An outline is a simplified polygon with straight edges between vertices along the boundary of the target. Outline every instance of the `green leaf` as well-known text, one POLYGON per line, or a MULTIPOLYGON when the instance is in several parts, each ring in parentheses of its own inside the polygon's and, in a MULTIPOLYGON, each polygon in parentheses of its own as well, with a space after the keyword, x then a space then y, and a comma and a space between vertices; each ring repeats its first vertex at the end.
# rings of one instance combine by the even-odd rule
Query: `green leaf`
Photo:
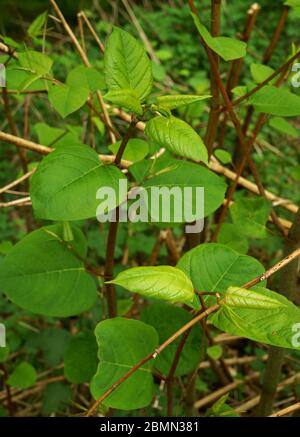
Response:
POLYGON ((192 127, 185 122, 173 116, 168 117, 158 116, 153 118, 146 123, 145 134, 152 140, 158 143, 161 147, 165 147, 172 152, 184 157, 186 157, 196 161, 201 161, 207 164, 208 162, 208 156, 206 147, 202 140, 192 127))
POLYGON ((135 91, 131 89, 117 89, 108 92, 104 97, 107 100, 118 106, 122 107, 138 115, 143 115, 143 109, 141 105, 140 101, 135 91))
POLYGON ((269 121, 269 125, 273 128, 280 132, 284 134, 289 135, 295 138, 299 137, 299 131, 286 120, 284 118, 280 117, 272 117, 269 121))
POLYGON ((216 149, 214 152, 214 154, 219 161, 223 164, 225 165, 232 162, 232 158, 230 153, 227 151, 223 149, 216 149))
POLYGON ((94 92, 98 90, 104 91, 106 87, 104 76, 103 74, 99 72, 96 68, 90 67, 86 67, 82 65, 77 67, 70 71, 67 77, 66 84, 72 88, 83 88, 87 89, 91 92, 94 92))
POLYGON ((56 413, 65 410, 66 406, 71 403, 72 397, 72 392, 71 387, 64 384, 60 382, 53 382, 55 383, 48 384, 43 392, 43 400, 42 411, 44 415, 49 415, 52 413, 56 413))
MULTIPOLYGON (((177 187, 181 189, 183 193, 182 197, 183 201, 179 206, 182 210, 182 221, 192 222, 186 215, 189 208, 191 212, 195 210, 194 205, 195 203, 196 187, 204 187, 204 215, 195 218, 202 218, 208 216, 218 208, 222 203, 225 197, 226 185, 223 179, 207 169, 194 163, 171 159, 167 167, 156 175, 146 180, 143 184, 143 188, 145 188, 149 195, 148 197, 151 199, 151 190, 154 188, 168 188, 177 187), (189 187, 193 189, 192 203, 193 209, 190 208, 190 202, 186 201, 186 205, 184 202, 184 187, 189 187)), ((151 207, 151 213, 152 219, 162 223, 162 212, 151 207)), ((173 206, 173 202, 170 199, 170 202, 173 206)))
MULTIPOLYGON (((94 398, 97 399, 121 377, 143 358, 154 351, 158 344, 158 335, 154 328, 143 323, 137 320, 118 318, 106 320, 99 323, 95 329, 95 333, 99 348, 98 357, 100 361, 97 372, 92 380, 90 388, 94 398)), ((149 405, 152 399, 154 389, 151 371, 153 364, 153 359, 143 365, 102 402, 105 406, 124 410, 132 410, 145 407, 149 405)))
POLYGON ((21 66, 27 70, 29 70, 34 73, 38 75, 45 75, 49 73, 51 69, 53 63, 52 59, 43 53, 31 50, 28 50, 24 52, 18 53, 18 59, 21 66))
MULTIPOLYGON (((57 317, 66 317, 78 314, 89 309, 95 303, 97 296, 96 284, 90 275, 86 273, 83 264, 69 248, 62 241, 62 225, 54 225, 35 230, 22 239, 8 254, 0 265, 1 288, 11 301, 22 308, 34 313, 57 317)), ((74 240, 72 246, 81 257, 85 257, 87 249, 84 238, 80 230, 73 227, 74 240)))
POLYGON ((256 290, 248 290, 235 287, 230 287, 227 291, 224 298, 221 302, 221 309, 211 317, 212 323, 219 328, 233 335, 243 336, 252 340, 276 346, 287 348, 295 348, 300 349, 299 336, 296 331, 299 331, 300 310, 291 302, 281 295, 257 285, 256 290))
POLYGON ((157 99, 157 104, 162 107, 171 110, 175 109, 179 107, 188 105, 195 102, 210 98, 212 96, 208 95, 165 95, 163 96, 158 96, 157 99))
MULTIPOLYGON (((155 328, 159 335, 159 343, 161 344, 175 332, 191 320, 193 316, 185 310, 181 308, 164 303, 157 303, 146 306, 141 315, 141 320, 155 328)), ((175 376, 181 376, 186 375, 195 370, 201 358, 202 346, 202 331, 200 325, 196 325, 189 334, 179 359, 175 374, 175 376)), ((154 367, 164 375, 168 374, 172 364, 182 337, 180 337, 169 345, 155 360, 154 367)))
POLYGON ((30 387, 35 384, 37 377, 36 371, 34 367, 30 364, 26 362, 22 362, 17 366, 7 380, 7 382, 10 386, 21 389, 26 389, 30 387))
POLYGON ((217 360, 222 356, 223 350, 221 346, 219 345, 215 345, 208 347, 206 351, 209 357, 215 360, 217 360))
POLYGON ((96 339, 93 333, 89 331, 84 331, 71 338, 65 352, 64 361, 64 373, 67 379, 72 383, 79 384, 90 381, 96 372, 98 363, 97 356, 97 346, 96 339))
POLYGON ((300 115, 300 96, 294 94, 287 89, 283 88, 279 88, 272 86, 265 86, 262 88, 249 98, 248 103, 254 106, 255 110, 261 113, 265 113, 278 116, 289 117, 300 115))
MULTIPOLYGON (((267 65, 261 64, 252 63, 250 66, 251 75, 254 81, 258 84, 262 82, 270 76, 275 72, 275 70, 267 65)), ((276 81, 276 77, 269 83, 272 84, 276 81)))
POLYGON ((50 102, 58 113, 64 118, 79 109, 85 104, 87 100, 89 95, 89 91, 87 88, 70 86, 63 84, 61 85, 54 85, 49 89, 48 93, 48 97, 50 102))
POLYGON ((241 198, 236 200, 230 208, 230 213, 233 221, 235 225, 239 227, 240 232, 249 238, 256 238, 258 239, 267 237, 267 232, 266 223, 270 214, 271 204, 270 202, 263 198, 241 198))
POLYGON ((149 298, 161 299, 176 303, 193 303, 195 295, 193 285, 187 276, 180 270, 174 267, 168 266, 156 266, 154 267, 136 267, 123 271, 117 275, 115 279, 107 282, 119 285, 134 293, 140 294, 149 298))
POLYGON ((105 69, 105 76, 107 85, 110 91, 118 89, 126 89, 130 88, 134 90, 139 98, 143 100, 149 95, 152 89, 152 73, 150 61, 143 46, 132 36, 128 33, 120 28, 115 27, 107 43, 104 57, 105 69))
MULTIPOLYGON (((113 165, 103 165, 100 161, 96 152, 87 146, 83 145, 69 146, 70 147, 58 148, 42 160, 31 179, 31 186, 30 193, 34 212, 36 217, 45 219, 66 221, 71 220, 78 220, 96 217, 96 211, 100 201, 96 199, 97 190, 103 186, 112 188, 116 194, 116 199, 112 199, 109 205, 110 210, 114 209, 123 199, 118 199, 119 181, 125 178, 121 171, 113 165)), ((123 194, 125 199, 126 193, 123 194)))
POLYGON ((38 90, 38 91, 42 90, 46 90, 46 81, 40 78, 41 75, 38 75, 29 71, 21 70, 15 67, 7 68, 7 73, 6 77, 7 81, 7 89, 18 90, 20 91, 26 89, 30 91, 38 90))
POLYGON ((70 333, 66 329, 51 327, 42 329, 39 333, 32 337, 27 344, 27 347, 36 350, 41 351, 43 355, 43 360, 47 366, 51 367, 55 367, 62 363, 65 349, 70 339, 70 333))
POLYGON ((46 146, 55 143, 58 138, 62 137, 65 131, 64 129, 51 127, 45 123, 41 122, 34 124, 34 130, 38 137, 38 141, 42 144, 46 146))
POLYGON ((246 54, 247 43, 237 40, 232 38, 224 37, 212 37, 206 28, 195 14, 192 14, 193 19, 199 33, 209 48, 215 52, 223 59, 226 61, 230 61, 236 59, 243 58, 246 54))
POLYGON ((256 259, 249 256, 240 254, 227 246, 214 243, 207 243, 200 245, 186 253, 178 262, 177 267, 184 271, 191 280, 195 288, 200 291, 224 293, 230 286, 242 286, 243 284, 264 272, 264 268, 256 259))
POLYGON ((227 245, 236 251, 242 254, 246 254, 248 251, 248 247, 249 247, 247 239, 243 233, 243 228, 237 225, 230 223, 224 223, 221 227, 219 234, 218 232, 217 242, 221 244, 227 245))
POLYGON ((27 31, 27 34, 32 38, 34 38, 40 36, 42 33, 46 18, 48 13, 45 11, 36 18, 31 24, 27 31))
MULTIPOLYGON (((133 138, 135 139, 130 139, 127 144, 126 147, 125 151, 122 157, 123 159, 135 162, 143 160, 147 155, 149 152, 149 146, 147 142, 141 139, 136 138, 138 139, 133 138)), ((109 150, 115 155, 116 155, 121 143, 121 141, 119 141, 109 146, 109 150)))

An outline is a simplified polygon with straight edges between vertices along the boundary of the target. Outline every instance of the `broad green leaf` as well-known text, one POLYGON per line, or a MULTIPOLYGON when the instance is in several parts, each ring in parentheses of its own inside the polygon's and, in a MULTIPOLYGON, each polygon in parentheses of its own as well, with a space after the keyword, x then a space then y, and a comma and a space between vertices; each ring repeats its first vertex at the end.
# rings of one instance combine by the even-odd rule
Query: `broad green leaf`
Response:
POLYGON ((299 137, 299 131, 286 120, 284 118, 280 117, 272 117, 269 121, 269 125, 273 128, 280 132, 284 134, 289 135, 295 138, 299 137))
POLYGON ((100 73, 96 68, 90 67, 86 67, 81 65, 70 71, 67 77, 66 84, 72 88, 83 88, 87 89, 91 92, 94 92, 98 90, 105 90, 106 86, 104 77, 103 73, 100 73))
MULTIPOLYGON (((274 73, 275 70, 267 65, 261 64, 252 63, 250 66, 251 75, 254 81, 258 84, 262 82, 274 73)), ((275 78, 269 83, 271 84, 275 82, 277 78, 275 78)))
POLYGON ((168 117, 158 116, 151 119, 146 123, 145 133, 149 138, 157 143, 162 147, 165 147, 172 152, 184 157, 186 157, 196 161, 201 161, 207 164, 208 160, 208 156, 206 146, 200 137, 190 125, 183 121, 173 116, 168 117))
POLYGON ((270 214, 271 204, 270 202, 263 198, 241 198, 236 200, 230 208, 230 213, 233 221, 235 225, 239 227, 240 232, 249 238, 267 238, 267 230, 266 223, 270 214))
POLYGON ((106 82, 109 90, 124 89, 130 88, 134 90, 139 98, 143 100, 149 95, 152 89, 152 73, 150 61, 143 46, 132 36, 122 29, 115 27, 107 43, 104 57, 106 82))
POLYGON ((97 346, 96 339, 93 333, 89 331, 83 331, 72 337, 65 351, 64 362, 64 373, 68 381, 78 384, 90 381, 96 372, 98 363, 97 356, 97 346))
MULTIPOLYGON (((181 308, 164 303, 157 303, 146 306, 141 315, 141 320, 155 328, 159 336, 159 343, 161 344, 175 332, 191 320, 193 316, 185 310, 181 308)), ((180 376, 186 375, 195 370, 200 361, 202 349, 202 332, 200 324, 194 327, 187 338, 185 345, 180 356, 175 375, 180 376)), ((171 367, 177 350, 181 340, 181 336, 169 345, 155 360, 154 367, 160 371, 163 375, 167 375, 171 367)))
MULTIPOLYGON (((143 184, 143 188, 145 188, 148 194, 148 198, 152 201, 153 197, 151 193, 153 189, 162 189, 162 193, 167 189, 171 190, 174 186, 176 190, 180 190, 182 194, 176 204, 171 195, 170 200, 170 216, 172 219, 172 212, 175 204, 179 211, 182 211, 182 220, 178 222, 189 222, 194 221, 195 217, 191 220, 192 213, 195 213, 196 194, 196 187, 204 187, 204 213, 196 218, 202 218, 208 216, 218 208, 222 203, 225 197, 226 185, 223 179, 204 167, 190 162, 176 160, 172 159, 166 168, 162 170, 155 176, 148 178, 143 184), (190 200, 185 194, 185 188, 192 189, 192 196, 190 200)), ((162 223, 162 211, 158 210, 150 205, 151 215, 152 219, 162 223)), ((175 221, 171 219, 170 222, 175 221)))
POLYGON ((82 87, 77 87, 63 84, 61 85, 54 85, 49 89, 48 93, 48 97, 50 102, 58 113, 64 118, 70 114, 81 108, 86 102, 88 98, 89 94, 89 89, 82 87))
POLYGON ((230 153, 227 151, 223 149, 216 149, 214 152, 214 154, 216 157, 221 163, 226 165, 227 164, 232 162, 232 158, 230 153))
POLYGON ((265 113, 278 116, 289 117, 300 115, 300 96, 294 94, 287 89, 283 88, 279 88, 269 85, 271 86, 265 86, 262 88, 249 98, 248 103, 254 106, 255 110, 261 113, 265 113))
POLYGON ((48 146, 57 147, 64 144, 69 147, 70 144, 76 144, 80 143, 79 135, 77 135, 73 132, 69 132, 67 127, 67 125, 65 129, 57 128, 52 127, 43 122, 39 122, 34 125, 34 130, 38 137, 39 143, 48 146))
POLYGON ((209 32, 196 15, 192 13, 193 19, 199 33, 209 48, 215 52, 226 61, 230 61, 236 59, 242 58, 246 55, 246 51, 247 45, 245 42, 231 38, 225 37, 212 37, 209 32))
POLYGON ((248 251, 248 240, 243 233, 243 228, 237 225, 230 223, 223 223, 218 234, 217 241, 218 243, 226 245, 238 252, 245 255, 248 251))
MULTIPOLYGON (((125 151, 123 154, 122 158, 126 160, 128 160, 134 162, 142 160, 146 157, 149 152, 149 146, 147 142, 141 139, 135 138, 129 140, 126 146, 125 151)), ((109 146, 109 150, 115 155, 116 155, 121 143, 121 141, 119 141, 109 146)))
POLYGON ((111 90, 103 97, 110 102, 116 105, 124 108, 138 115, 143 115, 143 109, 141 105, 140 101, 136 93, 133 89, 117 89, 115 90, 111 90))
POLYGON ((148 298, 160 299, 175 303, 187 303, 191 304, 194 300, 195 296, 193 285, 187 276, 180 270, 174 267, 168 266, 156 266, 154 267, 135 267, 125 270, 118 274, 116 278, 108 282, 121 286, 134 293, 138 293, 148 298))
POLYGON ((284 4, 291 7, 292 9, 292 14, 291 12, 292 17, 300 18, 300 1, 298 0, 287 0, 284 4))
POLYGON ((25 89, 29 91, 42 90, 46 90, 47 85, 45 80, 40 79, 40 75, 38 75, 29 71, 21 70, 17 68, 12 66, 11 68, 8 67, 6 72, 7 88, 13 90, 17 90, 21 91, 25 89))
MULTIPOLYGON (((116 198, 111 200, 109 204, 110 211, 115 208, 123 198, 119 200, 119 180, 126 178, 119 169, 112 165, 103 165, 94 150, 85 145, 71 145, 68 147, 58 148, 42 160, 31 179, 31 186, 30 193, 32 201, 34 213, 36 217, 45 219, 66 221, 71 220, 78 220, 96 217, 96 210, 100 203, 96 196, 99 188, 104 187, 111 187, 116 194, 116 198)), ((126 193, 123 193, 125 199, 126 193)))
POLYGON ((39 36, 42 34, 45 21, 48 13, 46 11, 41 14, 32 22, 27 31, 27 33, 30 37, 34 38, 39 36))
POLYGON ((230 286, 240 286, 264 272, 264 268, 256 259, 249 256, 240 254, 229 247, 221 244, 210 243, 200 245, 186 253, 178 262, 177 267, 184 271, 190 278, 195 288, 200 291, 224 293, 230 286))
POLYGON ((57 139, 63 136, 65 131, 64 129, 52 127, 43 122, 39 122, 34 125, 34 130, 38 137, 38 139, 39 143, 44 145, 47 146, 51 145, 56 142, 57 139))
POLYGON ((51 69, 53 63, 52 59, 43 53, 31 50, 28 50, 24 52, 18 53, 18 59, 21 66, 22 67, 38 75, 45 75, 49 73, 51 69))
POLYGON ((163 96, 158 96, 157 99, 157 104, 162 107, 171 110, 175 109, 179 107, 188 105, 195 102, 210 98, 212 96, 208 95, 165 95, 163 96))
MULTIPOLYGON (((95 333, 99 348, 98 354, 99 362, 97 373, 93 378, 90 387, 93 396, 96 400, 121 377, 143 358, 154 351, 158 344, 158 335, 154 328, 138 320, 118 318, 106 320, 99 323, 95 329, 95 333)), ((108 407, 126 410, 132 410, 145 407, 149 405, 152 399, 154 392, 153 378, 151 372, 153 364, 153 360, 142 366, 104 400, 103 404, 108 407)))
MULTIPOLYGON (((90 275, 86 273, 83 264, 69 248, 62 241, 62 225, 54 225, 35 230, 22 239, 8 254, 0 265, 1 289, 13 303, 31 312, 44 315, 58 317, 66 317, 78 314, 89 309, 95 303, 97 296, 96 284, 90 275)), ((71 245, 81 257, 86 257, 86 243, 80 230, 73 227, 74 240, 71 245)))
POLYGON ((35 384, 37 377, 36 371, 34 367, 30 364, 26 362, 22 362, 17 366, 7 380, 7 382, 10 386, 21 389, 26 389, 30 387, 35 384))
POLYGON ((281 295, 257 285, 256 290, 248 290, 235 287, 230 287, 225 294, 223 301, 221 301, 221 309, 210 318, 213 324, 219 328, 233 335, 239 335, 260 342, 286 348, 300 348, 299 335, 299 330, 300 310, 291 302, 281 295))

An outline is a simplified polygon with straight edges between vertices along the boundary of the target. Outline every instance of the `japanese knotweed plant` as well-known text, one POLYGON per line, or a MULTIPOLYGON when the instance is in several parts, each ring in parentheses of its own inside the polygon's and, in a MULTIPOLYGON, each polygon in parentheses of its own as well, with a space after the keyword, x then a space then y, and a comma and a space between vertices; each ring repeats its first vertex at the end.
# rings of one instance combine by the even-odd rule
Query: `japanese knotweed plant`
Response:
MULTIPOLYGON (((53 60, 42 52, 17 49, 18 58, 12 61, 7 71, 8 87, 24 89, 46 89, 50 103, 63 118, 87 104, 95 108, 98 104, 97 95, 110 116, 116 107, 119 115, 127 111, 128 127, 122 139, 109 145, 111 159, 100 159, 96 151, 81 141, 71 127, 65 135, 58 129, 49 131, 41 125, 38 134, 45 154, 31 178, 30 193, 34 217, 46 224, 31 232, 10 250, 0 265, 1 290, 16 305, 39 316, 59 318, 78 316, 95 308, 103 293, 107 300, 110 317, 99 321, 94 331, 80 331, 70 340, 65 353, 65 376, 72 383, 89 382, 93 398, 102 400, 103 406, 126 410, 143 408, 150 405, 155 391, 154 374, 168 375, 180 343, 180 333, 189 332, 175 370, 175 376, 184 376, 196 370, 201 356, 202 328, 193 321, 209 314, 209 321, 222 331, 260 342, 284 348, 299 348, 294 327, 300 322, 300 310, 286 298, 266 288, 264 268, 255 258, 247 255, 247 238, 264 238, 271 205, 263 199, 239 198, 230 209, 232 223, 225 223, 216 242, 201 244, 185 253, 175 266, 144 266, 129 268, 114 275, 114 253, 120 207, 129 193, 118 194, 108 209, 116 212, 116 220, 109 225, 105 269, 92 267, 87 261, 88 246, 81 222, 95 218, 98 205, 97 192, 100 187, 109 187, 117 194, 120 181, 127 180, 129 189, 138 185, 149 191, 154 187, 204 187, 205 195, 202 219, 212 215, 225 201, 226 182, 209 168, 210 150, 192 126, 175 115, 178 108, 210 98, 210 95, 157 95, 153 90, 152 66, 144 48, 132 35, 115 26, 107 42, 104 57, 104 78, 85 58, 85 66, 77 67, 69 73, 64 84, 53 78, 53 60), (149 302, 135 318, 121 317, 114 286, 120 286, 132 293, 143 296, 144 302, 149 302), (149 156, 149 142, 161 150, 155 158, 149 156), (144 130, 146 141, 137 137, 138 128, 144 130), (206 307, 207 313, 199 315, 206 307)), ((236 96, 250 95, 244 101, 258 112, 276 116, 282 129, 287 129, 287 124, 282 117, 300 115, 300 98, 287 89, 269 83, 252 92, 256 84, 235 89, 236 96)), ((225 61, 235 61, 246 56, 246 43, 230 38, 212 36, 194 13, 193 17, 200 36, 211 56, 218 56, 225 61)), ((259 84, 275 72, 259 64, 252 64, 251 71, 255 83, 259 84)), ((31 369, 22 369, 14 372, 26 375, 25 379, 35 380, 31 369)), ((166 228, 171 225, 161 220, 155 225, 166 228)), ((114 127, 108 123, 109 132, 115 136, 114 127)), ((43 18, 39 18, 36 28, 43 25, 43 18)))

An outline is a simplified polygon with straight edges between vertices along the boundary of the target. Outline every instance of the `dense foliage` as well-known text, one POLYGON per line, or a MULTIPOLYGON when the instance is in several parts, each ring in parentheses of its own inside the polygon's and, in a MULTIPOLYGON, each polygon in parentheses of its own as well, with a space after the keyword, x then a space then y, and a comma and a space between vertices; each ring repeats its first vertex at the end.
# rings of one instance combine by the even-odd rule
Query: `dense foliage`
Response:
POLYGON ((39 2, 35 19, 23 4, 22 20, 1 23, 0 62, 5 66, 6 85, 1 88, 0 209, 0 321, 6 332, 6 347, 0 347, 0 415, 89 415, 208 416, 269 415, 274 410, 297 403, 299 392, 300 323, 298 269, 300 239, 299 192, 300 169, 299 154, 300 79, 298 34, 300 4, 298 0, 257 5, 250 2, 191 1, 147 2, 94 2, 76 15, 73 2, 66 2, 62 8, 54 0, 39 2), (155 204, 153 194, 165 189, 186 193, 177 206, 171 195, 155 204), (204 193, 203 207, 198 210, 196 204, 200 186, 204 193))

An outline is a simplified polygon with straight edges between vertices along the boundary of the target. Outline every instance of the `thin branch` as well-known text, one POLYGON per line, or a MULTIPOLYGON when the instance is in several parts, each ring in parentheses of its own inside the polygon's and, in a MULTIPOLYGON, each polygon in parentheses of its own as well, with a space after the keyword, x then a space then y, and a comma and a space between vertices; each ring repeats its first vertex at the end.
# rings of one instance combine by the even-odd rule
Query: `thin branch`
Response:
POLYGON ((280 417, 285 416, 296 411, 300 410, 300 402, 298 402, 294 404, 282 409, 271 415, 268 417, 280 417))

